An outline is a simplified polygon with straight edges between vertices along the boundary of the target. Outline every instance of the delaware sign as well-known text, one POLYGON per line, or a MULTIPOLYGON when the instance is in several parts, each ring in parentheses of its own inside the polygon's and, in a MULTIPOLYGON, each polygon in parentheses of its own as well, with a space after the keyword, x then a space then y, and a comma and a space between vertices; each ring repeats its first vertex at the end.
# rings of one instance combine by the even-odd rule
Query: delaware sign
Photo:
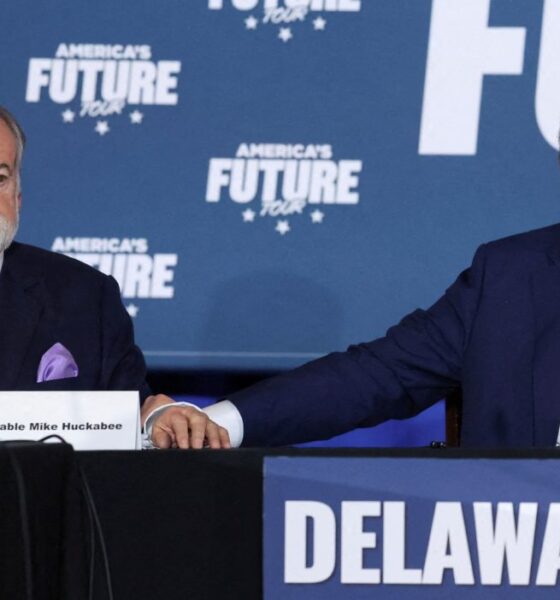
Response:
POLYGON ((264 566, 265 600, 287 599, 444 598, 557 598, 560 563, 560 463, 552 459, 315 458, 270 457, 265 462, 264 528, 264 566))

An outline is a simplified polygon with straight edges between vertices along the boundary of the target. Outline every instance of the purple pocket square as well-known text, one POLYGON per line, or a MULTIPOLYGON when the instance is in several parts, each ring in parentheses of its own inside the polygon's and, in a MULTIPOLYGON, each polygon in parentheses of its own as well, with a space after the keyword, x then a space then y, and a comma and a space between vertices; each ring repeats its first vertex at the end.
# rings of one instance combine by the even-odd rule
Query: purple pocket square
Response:
POLYGON ((71 353, 60 343, 55 343, 52 347, 47 350, 43 355, 40 362, 37 373, 37 383, 62 379, 78 377, 78 367, 71 353))

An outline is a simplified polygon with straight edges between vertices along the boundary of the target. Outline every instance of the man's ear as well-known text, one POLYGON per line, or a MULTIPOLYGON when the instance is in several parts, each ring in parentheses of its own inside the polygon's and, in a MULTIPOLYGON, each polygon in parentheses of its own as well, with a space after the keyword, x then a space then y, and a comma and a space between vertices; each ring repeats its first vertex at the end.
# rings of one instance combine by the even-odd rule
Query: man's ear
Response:
POLYGON ((17 199, 16 197, 18 212, 21 208, 22 202, 22 196, 21 192, 17 194, 17 199))

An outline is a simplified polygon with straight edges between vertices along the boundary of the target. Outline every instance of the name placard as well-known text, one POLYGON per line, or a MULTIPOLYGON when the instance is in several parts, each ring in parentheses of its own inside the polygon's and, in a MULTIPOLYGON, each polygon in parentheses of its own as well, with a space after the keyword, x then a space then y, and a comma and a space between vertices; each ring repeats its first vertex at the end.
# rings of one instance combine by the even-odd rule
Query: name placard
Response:
POLYGON ((56 434, 72 445, 77 450, 129 450, 141 448, 139 399, 137 391, 44 391, 17 392, 0 392, 0 441, 11 440, 39 440, 49 435, 56 434))

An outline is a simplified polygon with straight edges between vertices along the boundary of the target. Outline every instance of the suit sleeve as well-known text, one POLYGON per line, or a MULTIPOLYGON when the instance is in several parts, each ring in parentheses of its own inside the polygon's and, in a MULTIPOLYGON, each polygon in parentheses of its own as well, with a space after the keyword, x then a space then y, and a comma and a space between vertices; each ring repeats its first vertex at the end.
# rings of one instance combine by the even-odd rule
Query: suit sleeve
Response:
POLYGON ((329 438, 355 428, 374 425, 389 419, 400 419, 413 416, 460 387, 464 352, 468 345, 483 286, 485 263, 485 246, 477 251, 472 264, 430 309, 413 311, 397 325, 389 329, 385 337, 349 347, 347 351, 330 354, 285 374, 266 380, 229 397, 242 415, 244 426, 243 446, 275 446, 329 438))
POLYGON ((110 390, 139 390, 141 403, 151 392, 146 382, 146 366, 141 350, 135 345, 132 322, 122 303, 117 282, 111 277, 106 277, 103 290, 101 311, 102 349, 102 361, 101 370, 102 388, 110 390))

